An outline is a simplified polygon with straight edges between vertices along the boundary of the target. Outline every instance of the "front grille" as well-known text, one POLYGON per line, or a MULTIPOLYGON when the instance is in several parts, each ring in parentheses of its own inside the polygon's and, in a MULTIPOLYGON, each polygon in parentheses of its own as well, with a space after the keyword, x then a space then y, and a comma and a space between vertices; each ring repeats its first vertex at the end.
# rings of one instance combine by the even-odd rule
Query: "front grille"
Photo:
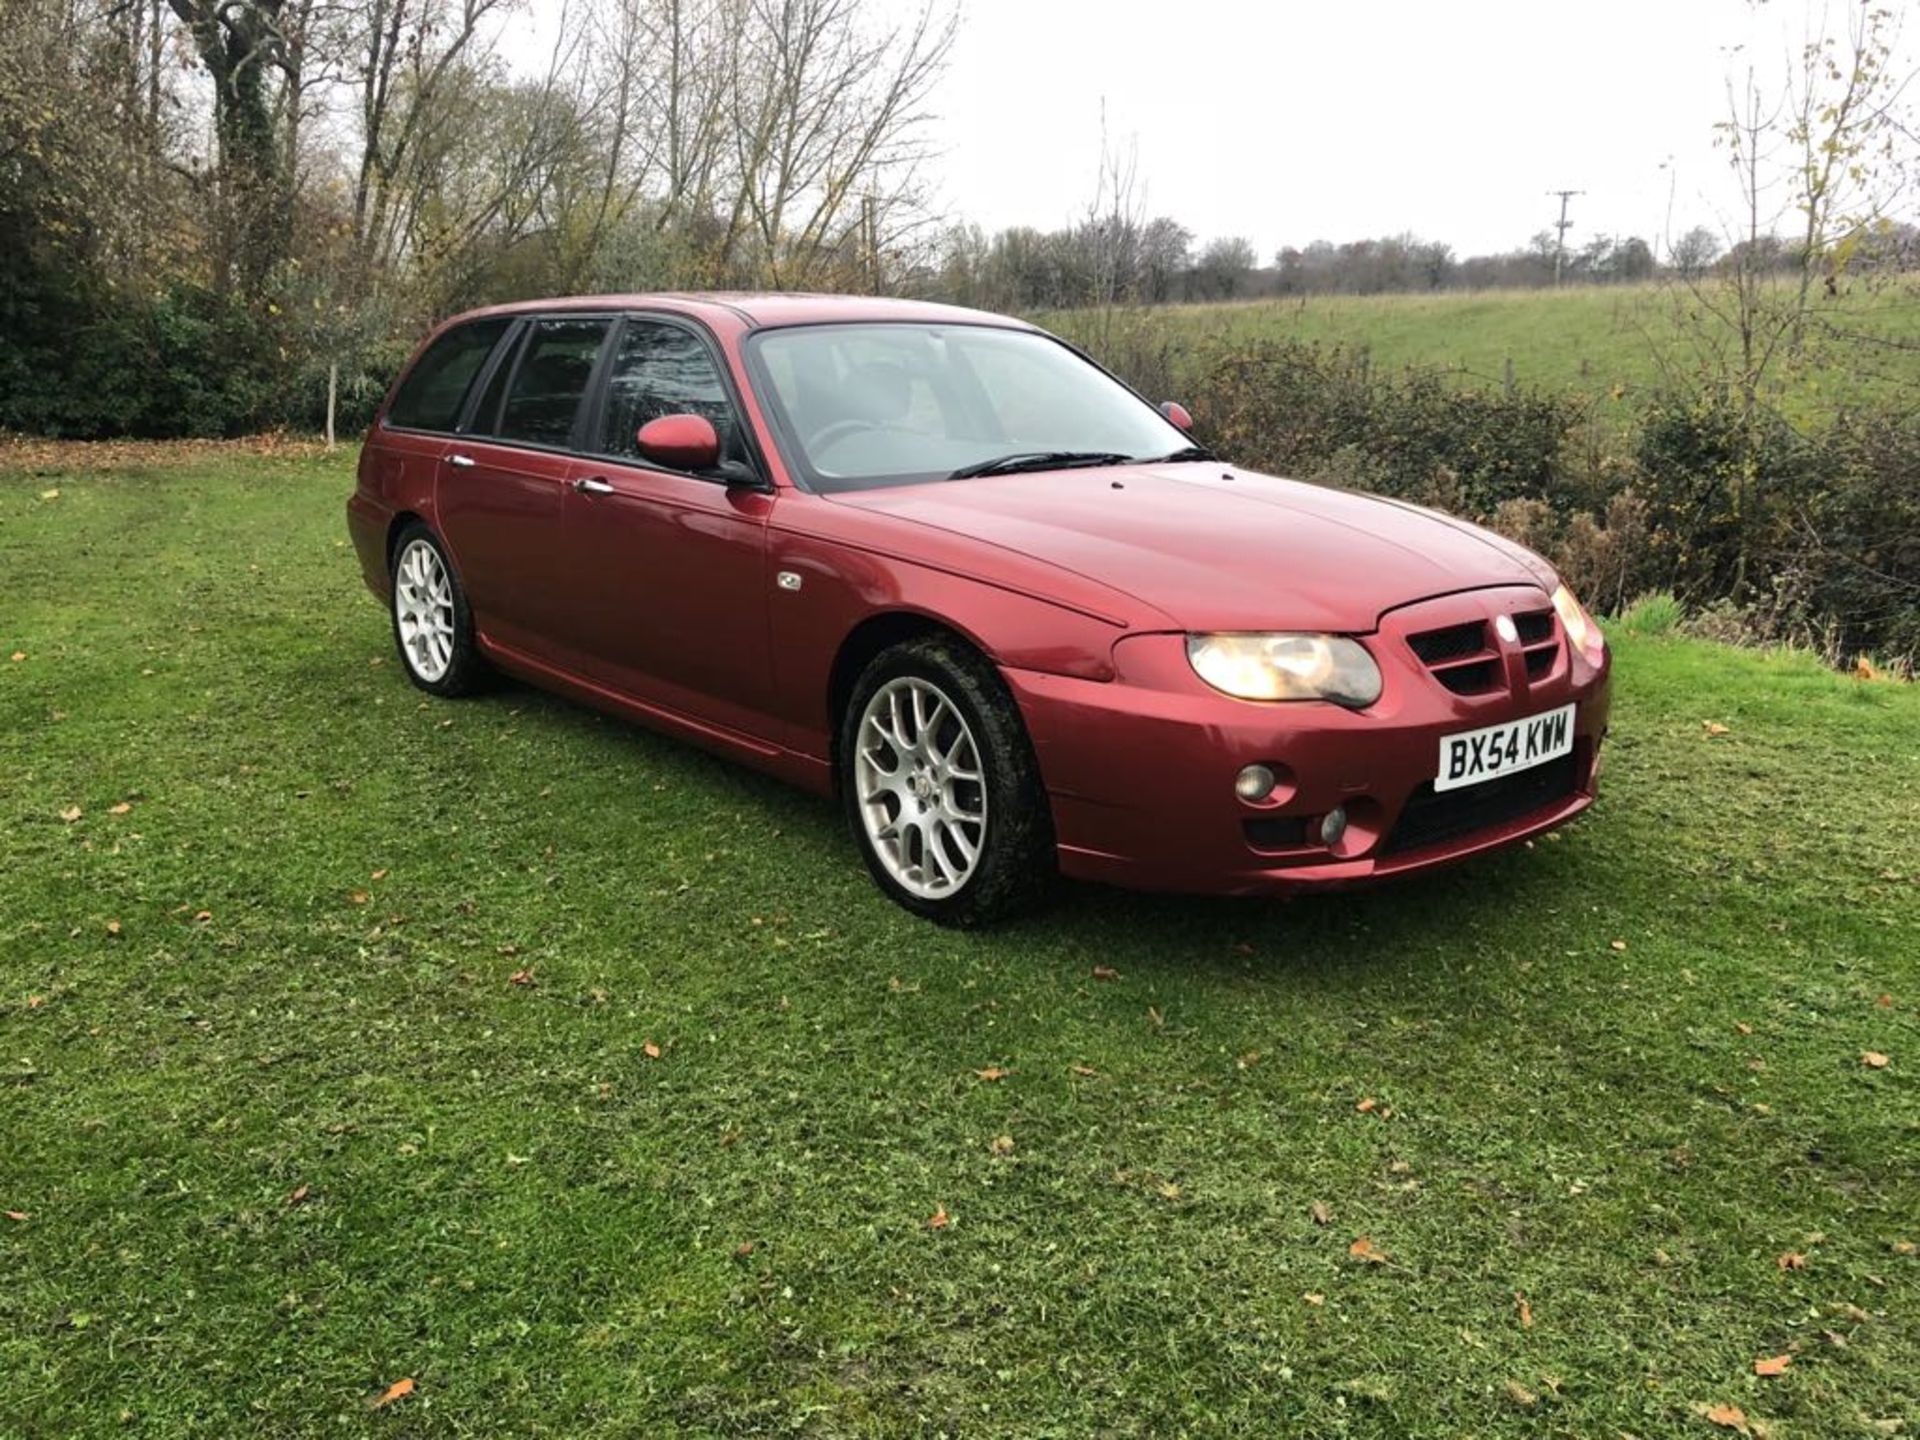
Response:
POLYGON ((1486 622, 1477 620, 1408 635, 1407 644, 1446 689, 1461 695, 1483 694, 1494 689, 1501 679, 1501 666, 1487 643, 1486 622))
POLYGON ((1551 609, 1515 614, 1513 618, 1520 641, 1523 646, 1531 646, 1552 638, 1554 631, 1554 618, 1551 609))
POLYGON ((1412 794, 1381 851, 1385 855, 1441 844, 1519 819, 1557 804, 1575 792, 1576 755, 1572 753, 1545 764, 1459 789, 1436 793, 1428 781, 1412 794))
MULTIPOLYGON (((1475 620, 1411 634, 1406 638, 1409 647, 1445 689, 1461 696, 1488 694, 1504 686, 1504 664, 1489 641, 1486 621, 1475 620)), ((1537 683, 1552 674, 1560 648, 1553 610, 1547 609, 1512 614, 1529 683, 1537 683)))
POLYGON ((1431 666, 1477 654, 1485 650, 1485 622, 1477 620, 1408 636, 1408 643, 1421 660, 1431 666))

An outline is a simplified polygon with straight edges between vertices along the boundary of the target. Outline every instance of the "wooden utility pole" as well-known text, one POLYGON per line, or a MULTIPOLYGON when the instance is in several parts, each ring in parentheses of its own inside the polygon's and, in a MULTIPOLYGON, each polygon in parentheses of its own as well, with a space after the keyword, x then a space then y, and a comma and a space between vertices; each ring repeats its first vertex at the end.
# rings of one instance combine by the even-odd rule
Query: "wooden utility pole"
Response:
POLYGON ((1565 253, 1565 234, 1571 223, 1567 214, 1570 198, 1585 194, 1581 190, 1563 189, 1546 192, 1551 196, 1558 196, 1560 203, 1559 217, 1555 225, 1556 237, 1554 260, 1554 283, 1556 288, 1561 282, 1565 253))

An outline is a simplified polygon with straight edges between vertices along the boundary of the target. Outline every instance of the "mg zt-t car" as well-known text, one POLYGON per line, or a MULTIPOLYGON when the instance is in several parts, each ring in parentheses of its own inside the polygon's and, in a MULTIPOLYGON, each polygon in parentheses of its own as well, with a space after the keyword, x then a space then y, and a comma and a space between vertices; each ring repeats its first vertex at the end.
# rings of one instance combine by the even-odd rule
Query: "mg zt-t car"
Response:
POLYGON ((836 797, 877 885, 907 909, 949 924, 979 924, 1035 900, 1056 874, 1150 889, 1276 894, 1379 880, 1453 862, 1557 826, 1590 805, 1608 713, 1608 654, 1601 631, 1544 560, 1467 522, 1398 502, 1251 473, 1195 444, 1181 406, 1150 403, 1062 341, 1018 320, 924 303, 792 295, 651 295, 556 299, 459 315, 428 337, 381 407, 363 451, 347 521, 368 586, 388 605, 400 658, 414 685, 451 698, 499 670, 836 797))

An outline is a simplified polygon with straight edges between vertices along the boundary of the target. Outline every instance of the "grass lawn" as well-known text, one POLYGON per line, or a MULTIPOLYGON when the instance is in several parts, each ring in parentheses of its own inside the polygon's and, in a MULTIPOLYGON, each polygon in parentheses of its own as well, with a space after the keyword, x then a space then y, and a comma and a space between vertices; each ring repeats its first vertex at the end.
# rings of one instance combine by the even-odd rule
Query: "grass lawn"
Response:
POLYGON ((1920 1424, 1920 742, 1920 689, 1854 681, 1806 661, 1623 634, 1605 801, 1566 834, 1420 884, 1293 904, 1201 902, 1072 888, 1044 916, 983 936, 929 928, 880 899, 829 807, 686 748, 520 688, 446 705, 408 688, 342 538, 351 460, 211 452, 162 467, 0 473, 0 1211, 0 1307, 0 1436, 634 1435, 1721 1435, 1702 1407, 1735 1406, 1775 1436, 1888 1434, 1920 1424))

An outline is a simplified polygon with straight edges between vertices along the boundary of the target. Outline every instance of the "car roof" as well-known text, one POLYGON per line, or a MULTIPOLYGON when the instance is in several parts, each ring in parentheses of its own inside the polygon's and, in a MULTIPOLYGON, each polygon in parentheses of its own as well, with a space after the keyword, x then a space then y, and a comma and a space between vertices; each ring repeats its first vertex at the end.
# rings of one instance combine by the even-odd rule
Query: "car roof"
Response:
POLYGON ((782 292, 715 292, 609 294, 547 298, 485 307, 454 318, 461 321, 483 316, 566 310, 653 310, 689 314, 718 327, 741 330, 819 323, 921 323, 978 324, 1033 330, 1026 322, 1003 315, 937 303, 888 297, 782 292))

